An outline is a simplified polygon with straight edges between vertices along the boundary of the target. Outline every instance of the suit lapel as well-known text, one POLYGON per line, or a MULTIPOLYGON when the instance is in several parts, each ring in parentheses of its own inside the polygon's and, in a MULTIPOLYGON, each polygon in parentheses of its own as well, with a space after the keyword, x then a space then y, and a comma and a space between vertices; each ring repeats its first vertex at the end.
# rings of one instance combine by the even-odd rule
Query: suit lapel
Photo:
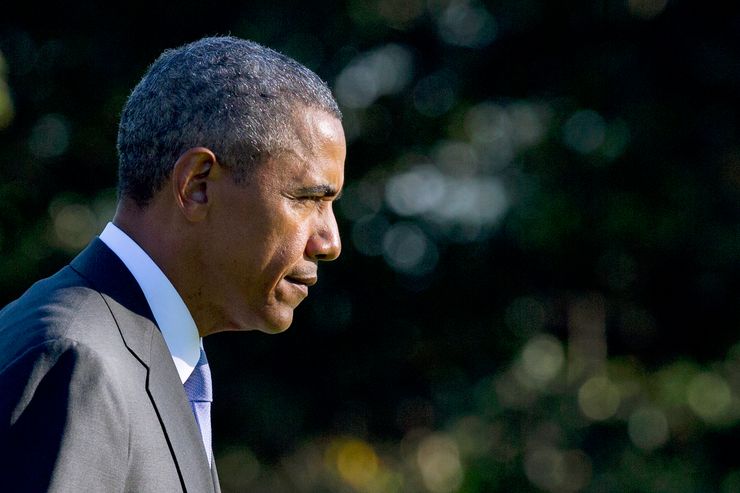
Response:
POLYGON ((220 486, 215 459, 215 457, 211 465, 211 472, 213 483, 215 489, 215 493, 221 493, 220 486))
POLYGON ((173 452, 177 459, 178 466, 187 491, 198 492, 208 492, 213 491, 208 459, 204 449, 202 439, 172 359, 161 334, 157 331, 152 338, 152 354, 148 385, 148 390, 164 427, 173 452))
POLYGON ((128 349, 148 369, 147 390, 159 417, 178 469, 184 490, 192 492, 214 492, 212 476, 199 431, 170 353, 162 336, 156 325, 150 308, 138 284, 123 263, 103 242, 96 238, 70 265, 90 282, 103 295, 118 325, 124 342, 128 349))

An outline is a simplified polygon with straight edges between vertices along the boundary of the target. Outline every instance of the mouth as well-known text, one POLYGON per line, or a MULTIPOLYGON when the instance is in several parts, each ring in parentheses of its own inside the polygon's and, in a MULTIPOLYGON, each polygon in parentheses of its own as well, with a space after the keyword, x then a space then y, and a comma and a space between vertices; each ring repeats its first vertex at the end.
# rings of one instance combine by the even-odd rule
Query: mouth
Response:
POLYGON ((291 275, 285 277, 286 280, 294 284, 303 285, 307 287, 315 285, 317 282, 317 276, 289 276, 291 275))
POLYGON ((283 279, 291 284, 295 288, 302 293, 303 297, 308 296, 308 288, 316 284, 317 280, 317 276, 287 276, 283 279))

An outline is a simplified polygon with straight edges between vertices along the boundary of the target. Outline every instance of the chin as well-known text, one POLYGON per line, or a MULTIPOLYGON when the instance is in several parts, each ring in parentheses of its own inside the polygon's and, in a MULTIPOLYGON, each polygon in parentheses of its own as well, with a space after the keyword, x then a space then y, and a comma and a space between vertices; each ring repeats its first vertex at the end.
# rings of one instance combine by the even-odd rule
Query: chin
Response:
POLYGON ((291 322, 286 323, 274 324, 266 324, 259 328, 258 330, 264 333, 269 334, 276 334, 281 333, 287 330, 291 326, 291 322))
POLYGON ((248 312, 232 313, 226 318, 223 330, 230 331, 259 331, 268 334, 276 334, 286 331, 292 323, 293 319, 293 310, 284 306, 277 310, 273 305, 264 310, 256 313, 252 311, 248 312))
POLYGON ((293 310, 285 310, 277 313, 272 312, 263 314, 260 320, 257 330, 267 334, 277 334, 286 331, 292 323, 293 319, 293 310))
POLYGON ((287 326, 276 326, 268 327, 260 329, 259 328, 260 332, 267 334, 278 334, 286 331, 289 327, 289 325, 287 326))

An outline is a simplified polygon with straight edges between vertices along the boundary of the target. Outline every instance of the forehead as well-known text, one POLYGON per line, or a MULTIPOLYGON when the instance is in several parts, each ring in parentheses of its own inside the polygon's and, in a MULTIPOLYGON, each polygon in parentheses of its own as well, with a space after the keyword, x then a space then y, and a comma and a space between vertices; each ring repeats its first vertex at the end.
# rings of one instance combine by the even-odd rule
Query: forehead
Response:
POLYGON ((343 129, 340 121, 334 116, 322 110, 314 109, 305 107, 301 107, 294 112, 293 118, 294 152, 303 153, 320 152, 322 146, 330 146, 344 149, 346 144, 343 129))
POLYGON ((341 123, 336 117, 322 110, 303 108, 294 114, 292 127, 290 132, 291 137, 285 147, 275 154, 264 169, 267 175, 275 174, 285 181, 329 181, 338 188, 343 183, 343 174, 346 151, 345 137, 341 123))

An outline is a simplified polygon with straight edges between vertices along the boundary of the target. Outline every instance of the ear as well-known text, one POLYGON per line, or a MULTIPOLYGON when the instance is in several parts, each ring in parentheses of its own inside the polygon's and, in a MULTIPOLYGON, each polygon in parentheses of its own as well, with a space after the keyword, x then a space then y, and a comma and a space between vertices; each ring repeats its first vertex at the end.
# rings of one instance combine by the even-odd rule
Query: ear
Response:
POLYGON ((202 147, 196 147, 187 150, 179 157, 172 171, 172 184, 175 201, 186 219, 192 222, 199 222, 206 217, 209 206, 209 186, 212 181, 219 178, 222 171, 214 153, 209 149, 202 147))

